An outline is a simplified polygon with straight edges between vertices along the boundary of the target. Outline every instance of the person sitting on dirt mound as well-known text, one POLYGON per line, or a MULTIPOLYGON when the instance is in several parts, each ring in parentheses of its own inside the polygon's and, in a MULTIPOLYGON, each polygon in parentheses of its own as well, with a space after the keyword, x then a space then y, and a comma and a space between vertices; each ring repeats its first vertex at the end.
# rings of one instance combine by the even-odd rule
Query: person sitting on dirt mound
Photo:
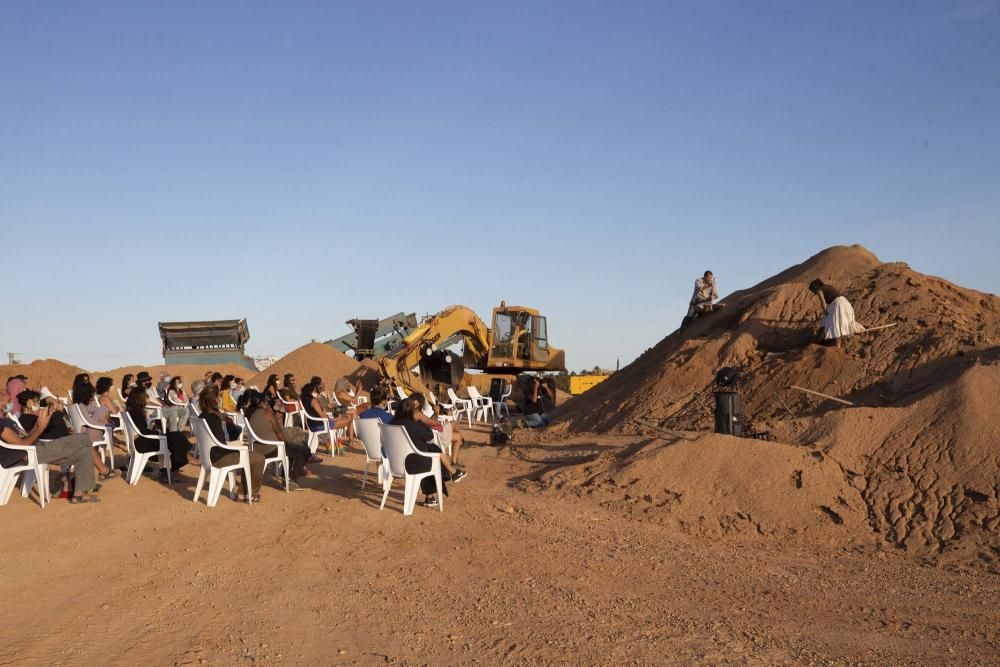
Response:
POLYGON ((816 294, 825 312, 822 322, 822 340, 827 341, 833 341, 837 348, 841 346, 843 338, 865 331, 864 327, 856 322, 853 308, 849 301, 835 288, 817 278, 810 283, 809 290, 816 294))
POLYGON ((696 279, 693 294, 689 304, 689 309, 685 317, 682 322, 681 328, 686 326, 702 315, 713 312, 716 308, 713 302, 719 298, 715 283, 714 274, 710 271, 705 271, 703 277, 696 279))
MULTIPOLYGON (((442 492, 447 496, 447 489, 444 483, 449 480, 458 483, 467 476, 467 472, 454 466, 451 460, 434 441, 434 432, 427 424, 417 418, 420 413, 419 401, 413 396, 399 402, 397 411, 390 424, 403 426, 416 449, 422 452, 440 454, 440 462, 443 469, 442 476, 442 492)), ((410 474, 417 474, 430 471, 431 463, 429 458, 415 454, 409 454, 404 461, 406 471, 410 474)), ((424 505, 428 507, 437 507, 436 484, 433 477, 424 477, 421 481, 421 490, 425 495, 424 505)))
POLYGON ((524 425, 530 428, 545 427, 551 423, 551 418, 545 412, 541 400, 540 391, 548 395, 550 401, 554 402, 554 397, 546 384, 541 383, 539 379, 535 376, 532 380, 528 390, 525 394, 524 405, 524 425))

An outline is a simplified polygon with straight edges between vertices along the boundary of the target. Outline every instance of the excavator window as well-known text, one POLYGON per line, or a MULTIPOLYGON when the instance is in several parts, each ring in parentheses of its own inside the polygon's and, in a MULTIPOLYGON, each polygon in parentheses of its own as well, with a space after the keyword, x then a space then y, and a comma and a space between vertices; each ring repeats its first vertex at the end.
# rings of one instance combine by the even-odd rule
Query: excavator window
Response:
POLYGON ((535 343, 540 350, 548 350, 547 333, 547 325, 546 318, 541 316, 535 316, 532 318, 533 322, 533 328, 535 343))
POLYGON ((514 320, 508 313, 497 313, 495 317, 493 330, 492 333, 493 343, 492 356, 500 358, 509 358, 513 357, 514 343, 514 320))

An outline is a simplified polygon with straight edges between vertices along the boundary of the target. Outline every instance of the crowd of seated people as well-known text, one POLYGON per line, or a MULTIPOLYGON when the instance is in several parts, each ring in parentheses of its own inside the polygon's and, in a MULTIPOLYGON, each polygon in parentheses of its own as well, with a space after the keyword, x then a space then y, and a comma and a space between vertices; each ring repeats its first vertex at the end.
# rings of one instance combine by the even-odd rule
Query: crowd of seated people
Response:
MULTIPOLYGON (((190 413, 200 416, 219 443, 242 441, 246 423, 255 439, 249 458, 250 479, 241 478, 239 500, 260 502, 265 459, 273 456, 278 446, 265 441, 283 443, 289 464, 278 481, 285 489, 298 490, 302 480, 317 477, 308 465, 323 460, 309 451, 309 432, 331 431, 331 448, 342 454, 355 435, 353 430, 355 418, 375 418, 384 423, 404 426, 416 449, 440 454, 444 481, 459 482, 468 474, 460 460, 465 440, 456 422, 437 415, 437 405, 418 393, 397 402, 393 385, 383 379, 368 392, 343 378, 337 379, 331 393, 322 378, 315 375, 300 389, 294 374, 270 374, 263 390, 247 389, 242 378, 210 372, 187 388, 182 377, 161 373, 155 388, 150 373, 125 374, 117 391, 113 378, 101 376, 94 385, 87 372, 75 376, 69 398, 89 426, 76 435, 63 405, 49 392, 35 392, 26 388, 26 376, 8 378, 8 388, 21 390, 9 398, 8 414, 0 424, 0 435, 6 443, 35 445, 39 462, 60 465, 73 472, 62 475, 63 493, 72 503, 97 502, 100 483, 118 474, 102 461, 94 443, 103 442, 109 427, 120 430, 126 412, 140 435, 132 441, 137 453, 158 452, 160 435, 166 438, 172 478, 187 465, 201 466, 188 422, 190 413), (302 409, 310 420, 285 420, 287 412, 302 409), (338 432, 347 434, 347 438, 337 438, 338 432)), ((208 454, 216 467, 238 462, 239 453, 222 447, 213 447, 208 454)), ((8 466, 23 460, 24 452, 0 448, 0 465, 8 466)), ((421 482, 427 507, 437 505, 437 491, 431 478, 421 482)), ((412 454, 405 462, 410 473, 424 472, 429 460, 412 454)), ((166 469, 160 465, 159 476, 166 482, 166 469)))

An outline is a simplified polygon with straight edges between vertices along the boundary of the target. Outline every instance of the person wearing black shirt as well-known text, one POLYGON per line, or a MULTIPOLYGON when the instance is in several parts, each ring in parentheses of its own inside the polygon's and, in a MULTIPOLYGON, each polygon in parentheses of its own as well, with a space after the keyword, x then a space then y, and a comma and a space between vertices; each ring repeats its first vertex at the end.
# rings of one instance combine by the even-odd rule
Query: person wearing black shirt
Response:
MULTIPOLYGON (((227 432, 223 415, 220 410, 219 403, 219 390, 214 384, 206 387, 201 393, 199 399, 200 415, 205 422, 216 439, 221 443, 227 443, 227 432)), ((240 474, 243 484, 244 493, 239 495, 239 500, 244 501, 249 495, 254 503, 259 503, 265 460, 265 451, 259 446, 255 450, 249 452, 249 464, 251 478, 248 483, 242 470, 240 474)), ((218 467, 222 467, 239 464, 240 453, 235 451, 216 446, 212 446, 209 454, 212 463, 218 467)), ((271 445, 271 452, 275 451, 271 445)))
MULTIPOLYGON (((148 424, 145 409, 148 397, 145 391, 140 388, 129 393, 126 403, 126 410, 139 433, 154 436, 166 435, 168 449, 170 453, 171 463, 170 467, 172 474, 188 463, 187 456, 191 449, 191 443, 184 434, 178 431, 171 431, 165 434, 159 432, 160 421, 155 421, 154 425, 158 428, 151 428, 148 424)), ((134 441, 135 450, 141 453, 155 452, 159 450, 159 443, 153 439, 136 437, 134 441)), ((161 478, 166 479, 165 469, 161 474, 161 478)))
MULTIPOLYGON (((399 402, 396 412, 390 424, 403 426, 417 450, 422 452, 440 454, 440 461, 443 469, 441 491, 447 496, 447 488, 444 482, 450 480, 458 483, 467 476, 466 471, 457 469, 446 454, 434 442, 434 432, 429 426, 416 418, 416 413, 419 409, 419 403, 410 397, 399 402)), ((409 453, 404 462, 406 470, 409 474, 417 474, 431 471, 431 461, 427 457, 409 453)), ((430 507, 436 506, 436 481, 431 477, 424 477, 421 481, 421 490, 426 496, 424 505, 430 507)))
POLYGON ((533 378, 525 397, 524 412, 526 425, 529 427, 543 427, 551 424, 551 419, 544 411, 540 396, 540 391, 548 395, 550 400, 554 400, 548 386, 541 383, 538 378, 533 378))
MULTIPOLYGON (((0 418, 0 441, 20 446, 31 445, 35 447, 38 462, 44 464, 73 466, 75 471, 75 485, 73 493, 69 500, 71 504, 96 502, 100 500, 91 493, 97 489, 92 456, 93 449, 87 434, 72 434, 47 442, 39 442, 54 412, 52 408, 45 406, 38 409, 34 416, 33 425, 27 432, 12 419, 0 418)), ((23 452, 6 448, 0 444, 0 464, 9 467, 26 462, 28 456, 23 452)))

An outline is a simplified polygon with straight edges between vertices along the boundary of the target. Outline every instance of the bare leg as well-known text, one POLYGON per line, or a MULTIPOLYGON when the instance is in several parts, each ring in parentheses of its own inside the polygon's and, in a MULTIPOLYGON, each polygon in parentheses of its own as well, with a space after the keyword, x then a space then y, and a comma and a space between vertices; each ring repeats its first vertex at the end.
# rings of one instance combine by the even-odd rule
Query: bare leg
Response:
POLYGON ((107 466, 102 463, 98 452, 96 448, 91 447, 92 459, 96 470, 101 474, 107 474, 109 470, 107 466))

